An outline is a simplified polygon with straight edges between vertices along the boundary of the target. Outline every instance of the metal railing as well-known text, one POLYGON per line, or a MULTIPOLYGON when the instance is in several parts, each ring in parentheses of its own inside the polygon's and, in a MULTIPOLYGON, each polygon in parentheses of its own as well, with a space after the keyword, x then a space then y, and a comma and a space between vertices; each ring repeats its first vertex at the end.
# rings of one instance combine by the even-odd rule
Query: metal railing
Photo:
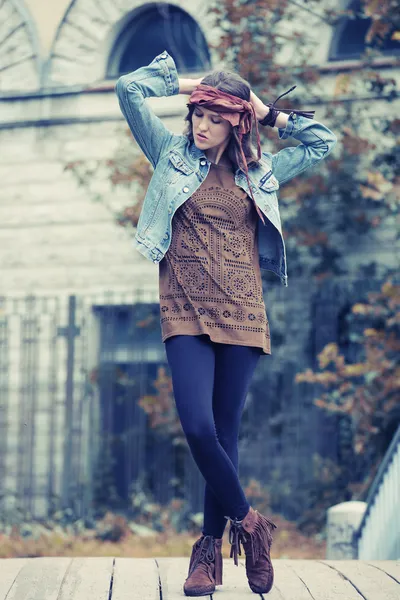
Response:
POLYGON ((358 559, 367 560, 400 559, 400 426, 399 426, 381 464, 367 498, 367 507, 354 541, 358 547, 358 559))
MULTIPOLYGON (((68 296, 0 296, 0 521, 10 522, 24 515, 44 518, 60 509, 69 508, 80 517, 90 517, 94 506, 107 504, 110 509, 131 504, 133 484, 136 497, 142 497, 141 488, 156 502, 164 505, 176 498, 184 499, 192 513, 202 512, 204 496, 204 481, 186 446, 177 439, 180 430, 175 431, 174 418, 161 384, 162 400, 156 386, 169 371, 164 346, 161 341, 157 292, 134 287, 132 291, 91 293, 68 296), (159 403, 163 411, 152 418, 143 408, 159 403), (157 420, 165 425, 156 427, 157 420)), ((261 361, 250 391, 240 434, 241 476, 244 482, 251 478, 265 485, 285 474, 285 481, 278 491, 275 483, 275 499, 282 511, 301 510, 298 498, 295 506, 287 489, 314 484, 313 475, 308 466, 324 426, 317 409, 313 407, 314 389, 305 390, 291 384, 296 368, 291 364, 282 368, 282 350, 277 349, 270 361, 261 361), (266 389, 271 389, 271 401, 266 402, 266 389)), ((319 344, 323 344, 323 324, 329 320, 332 308, 323 296, 319 303, 330 312, 316 315, 319 344)), ((305 306, 318 291, 300 282, 297 286, 298 302, 305 306)), ((272 307, 283 306, 281 287, 269 291, 272 307)), ((310 360, 305 355, 302 367, 310 360)), ((328 328, 325 339, 332 333, 328 328)))
MULTIPOLYGON (((138 488, 147 490, 155 502, 164 505, 176 498, 184 499, 192 512, 197 513, 203 510, 204 481, 187 448, 176 436, 174 406, 164 388, 168 365, 160 330, 158 292, 155 288, 144 289, 134 286, 131 291, 103 291, 74 295, 0 296, 0 521, 29 514, 41 519, 66 506, 82 517, 90 516, 94 506, 106 504, 111 509, 132 502, 132 485, 136 497, 143 497, 138 488), (151 405, 159 405, 164 413, 149 415, 151 405)), ((243 482, 252 480, 272 489, 271 505, 292 519, 299 517, 310 504, 310 491, 319 486, 318 473, 309 467, 316 455, 332 460, 337 458, 339 441, 334 420, 325 416, 313 402, 317 392, 312 386, 294 385, 295 374, 309 366, 326 343, 338 340, 340 325, 351 306, 369 291, 379 289, 381 282, 372 278, 354 281, 344 280, 311 285, 304 279, 294 282, 296 297, 285 297, 285 289, 278 285, 268 290, 269 301, 267 309, 274 324, 272 336, 273 355, 258 365, 244 410, 240 435, 240 474, 243 482), (295 335, 286 331, 284 314, 303 313, 303 309, 311 314, 295 335)))

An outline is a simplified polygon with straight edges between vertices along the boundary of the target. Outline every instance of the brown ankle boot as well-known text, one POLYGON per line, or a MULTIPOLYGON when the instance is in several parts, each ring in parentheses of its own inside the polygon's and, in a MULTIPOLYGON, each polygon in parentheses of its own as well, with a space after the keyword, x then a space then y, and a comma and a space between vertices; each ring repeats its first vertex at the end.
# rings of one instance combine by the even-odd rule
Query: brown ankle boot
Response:
POLYGON ((234 557, 235 565, 238 565, 238 554, 241 555, 240 543, 242 543, 245 550, 246 560, 246 573, 249 585, 251 589, 254 593, 268 593, 273 586, 274 572, 270 556, 270 550, 272 542, 272 533, 276 525, 251 507, 245 518, 241 521, 234 519, 230 519, 231 523, 229 534, 229 542, 232 543, 230 557, 234 557))
POLYGON ((215 592, 215 585, 222 585, 222 538, 219 539, 212 536, 206 536, 202 535, 193 545, 189 568, 188 577, 185 582, 183 590, 186 596, 200 596, 209 594, 215 592))

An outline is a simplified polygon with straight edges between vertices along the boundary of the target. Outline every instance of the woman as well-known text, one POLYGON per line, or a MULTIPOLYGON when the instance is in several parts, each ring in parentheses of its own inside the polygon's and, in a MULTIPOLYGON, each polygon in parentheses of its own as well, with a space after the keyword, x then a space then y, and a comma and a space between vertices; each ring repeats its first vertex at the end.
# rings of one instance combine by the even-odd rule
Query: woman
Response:
POLYGON ((197 80, 179 78, 173 58, 165 50, 148 65, 120 78, 115 86, 121 109, 137 142, 154 167, 135 235, 134 246, 148 259, 159 265, 159 285, 162 337, 170 367, 177 411, 192 454, 206 482, 202 534, 193 546, 184 592, 189 596, 210 595, 222 581, 222 538, 226 524, 230 521, 229 541, 236 566, 243 543, 246 557, 246 573, 250 588, 256 593, 267 593, 273 586, 273 568, 269 554, 275 524, 250 506, 241 487, 238 476, 238 437, 240 420, 251 378, 260 356, 271 354, 269 327, 262 291, 261 268, 273 271, 287 285, 286 257, 277 199, 278 186, 324 158, 336 143, 335 135, 326 127, 313 119, 313 111, 278 111, 273 104, 266 105, 251 91, 248 83, 233 72, 217 71, 197 80), (147 97, 179 94, 189 94, 186 133, 179 135, 168 130, 145 102, 147 97), (277 126, 280 138, 295 137, 302 143, 273 154, 261 151, 257 124, 277 126), (257 153, 252 146, 252 133, 256 135, 257 153))

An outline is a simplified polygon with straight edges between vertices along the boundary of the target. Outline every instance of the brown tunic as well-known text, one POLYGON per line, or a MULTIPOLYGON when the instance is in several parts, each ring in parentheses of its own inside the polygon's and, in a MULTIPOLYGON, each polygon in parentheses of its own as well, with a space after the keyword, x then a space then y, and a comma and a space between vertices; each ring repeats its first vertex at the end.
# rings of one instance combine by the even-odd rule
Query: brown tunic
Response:
POLYGON ((263 296, 257 244, 257 215, 252 199, 235 184, 233 171, 231 167, 212 164, 208 175, 198 190, 179 207, 173 216, 171 245, 159 265, 159 283, 162 342, 174 335, 197 335, 206 334, 215 342, 259 347, 267 354, 271 354, 269 326, 263 296))

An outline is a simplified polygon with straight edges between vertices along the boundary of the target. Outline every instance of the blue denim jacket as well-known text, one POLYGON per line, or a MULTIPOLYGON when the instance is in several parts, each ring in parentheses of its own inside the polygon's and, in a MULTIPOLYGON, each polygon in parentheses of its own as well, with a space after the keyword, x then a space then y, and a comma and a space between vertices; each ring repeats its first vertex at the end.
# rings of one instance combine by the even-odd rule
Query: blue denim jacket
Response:
MULTIPOLYGON (((175 212, 199 187, 209 173, 210 163, 204 152, 188 141, 187 136, 170 132, 146 103, 146 98, 153 96, 163 97, 179 93, 178 74, 174 60, 165 50, 148 65, 119 78, 115 87, 122 112, 138 144, 153 166, 154 170, 143 204, 134 239, 134 245, 139 252, 155 263, 160 263, 169 247, 171 240, 172 219, 175 212)), ((263 151, 259 166, 249 169, 249 177, 254 198, 259 208, 266 217, 265 225, 258 219, 257 233, 260 268, 274 272, 287 287, 287 263, 277 196, 278 187, 327 156, 336 143, 336 135, 319 121, 290 113, 286 128, 278 130, 279 139, 285 139, 291 135, 302 143, 297 146, 284 148, 275 154, 263 151)), ((249 189, 245 174, 240 168, 235 173, 235 183, 249 194, 249 189)))

